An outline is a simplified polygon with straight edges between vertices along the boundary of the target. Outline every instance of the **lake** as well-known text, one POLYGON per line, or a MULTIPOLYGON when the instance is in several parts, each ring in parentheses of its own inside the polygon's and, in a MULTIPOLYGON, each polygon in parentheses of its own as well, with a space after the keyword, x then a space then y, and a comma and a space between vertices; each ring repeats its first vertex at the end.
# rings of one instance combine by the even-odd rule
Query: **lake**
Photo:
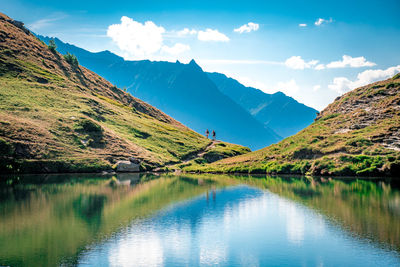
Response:
POLYGON ((2 177, 0 196, 0 266, 330 266, 400 266, 400 196, 399 185, 396 179, 377 179, 363 180, 351 178, 336 179, 301 177, 235 176, 222 175, 122 174, 111 176, 76 174, 72 175, 43 175, 12 177, 2 177))

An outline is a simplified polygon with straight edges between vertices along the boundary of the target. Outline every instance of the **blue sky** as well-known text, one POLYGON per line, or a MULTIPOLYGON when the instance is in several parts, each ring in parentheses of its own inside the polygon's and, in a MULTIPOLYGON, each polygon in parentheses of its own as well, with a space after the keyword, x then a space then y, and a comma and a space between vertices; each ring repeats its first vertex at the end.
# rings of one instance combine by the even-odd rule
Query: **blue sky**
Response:
POLYGON ((356 87, 378 80, 387 78, 400 71, 400 1, 199 1, 67 1, 2 1, 0 11, 15 19, 23 21, 30 29, 39 34, 56 37, 91 51, 109 50, 128 59, 140 59, 163 60, 188 62, 193 57, 204 70, 222 72, 246 85, 253 86, 269 93, 280 90, 301 102, 321 110, 339 95, 356 87))

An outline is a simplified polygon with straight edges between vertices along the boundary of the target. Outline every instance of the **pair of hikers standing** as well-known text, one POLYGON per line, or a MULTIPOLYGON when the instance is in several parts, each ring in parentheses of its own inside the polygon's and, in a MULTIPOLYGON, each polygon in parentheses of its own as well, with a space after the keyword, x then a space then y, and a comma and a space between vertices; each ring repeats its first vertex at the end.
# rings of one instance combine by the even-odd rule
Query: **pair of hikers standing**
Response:
MULTIPOLYGON (((216 133, 213 129, 212 134, 213 141, 214 140, 216 140, 216 133)), ((208 129, 207 129, 205 133, 207 138, 208 138, 209 134, 210 133, 208 129)))

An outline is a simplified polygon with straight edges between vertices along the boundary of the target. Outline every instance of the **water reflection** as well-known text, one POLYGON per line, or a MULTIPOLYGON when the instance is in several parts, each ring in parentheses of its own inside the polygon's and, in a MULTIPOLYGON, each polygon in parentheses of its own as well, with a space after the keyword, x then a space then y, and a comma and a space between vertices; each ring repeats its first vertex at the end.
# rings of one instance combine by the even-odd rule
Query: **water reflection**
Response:
POLYGON ((86 222, 93 230, 97 230, 100 226, 102 217, 102 213, 105 203, 107 199, 106 195, 88 194, 90 195, 81 194, 78 198, 73 201, 73 207, 76 215, 86 222))
POLYGON ((348 231, 352 234, 378 242, 395 250, 400 251, 400 215, 399 211, 400 207, 400 195, 397 180, 393 180, 386 179, 386 181, 377 179, 371 180, 349 179, 344 179, 340 180, 336 179, 293 177, 267 177, 263 179, 251 178, 246 178, 246 182, 261 188, 265 188, 286 198, 290 199, 307 206, 319 212, 348 231))
POLYGON ((353 238, 326 220, 318 213, 304 206, 271 193, 242 185, 238 185, 223 189, 216 190, 216 203, 211 205, 204 195, 183 203, 172 206, 153 217, 130 226, 127 230, 83 254, 79 266, 103 265, 120 266, 206 266, 214 265, 223 266, 263 266, 267 265, 280 266, 284 264, 292 266, 376 266, 383 263, 387 266, 394 266, 400 263, 397 253, 381 249, 362 239, 353 238), (289 220, 302 221, 300 227, 289 220), (195 220, 196 224, 191 223, 195 220))
POLYGON ((80 265, 94 266, 153 266, 242 265, 246 266, 291 264, 309 266, 322 265, 382 265, 399 264, 400 238, 400 195, 396 185, 388 181, 341 180, 301 178, 198 175, 173 176, 135 175, 125 174, 118 177, 118 185, 110 187, 110 177, 99 177, 94 175, 72 176, 63 175, 39 177, 42 182, 47 180, 48 184, 34 185, 39 176, 24 178, 30 183, 0 188, 0 265, 27 266, 80 265))

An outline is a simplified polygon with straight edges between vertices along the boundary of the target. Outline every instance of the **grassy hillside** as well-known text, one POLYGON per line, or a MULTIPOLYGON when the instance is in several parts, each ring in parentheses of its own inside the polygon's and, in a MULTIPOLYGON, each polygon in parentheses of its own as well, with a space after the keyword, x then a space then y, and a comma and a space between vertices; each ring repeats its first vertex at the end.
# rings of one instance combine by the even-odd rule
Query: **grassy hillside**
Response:
POLYGON ((297 134, 278 143, 257 151, 243 155, 218 161, 211 164, 194 164, 182 168, 187 171, 222 172, 276 173, 310 174, 315 175, 357 175, 361 176, 378 175, 400 175, 400 75, 396 74, 393 78, 358 88, 339 97, 322 112, 313 124, 297 134))
MULTIPOLYGON (((145 169, 178 163, 206 148, 211 150, 210 141, 158 110, 114 86, 104 79, 85 68, 74 63, 71 58, 65 57, 41 42, 20 24, 0 13, 0 172, 51 172, 94 171, 110 168, 117 160, 126 159, 133 156, 143 160, 142 167, 145 169)), ((248 152, 248 148, 224 143, 232 155, 248 152)))

